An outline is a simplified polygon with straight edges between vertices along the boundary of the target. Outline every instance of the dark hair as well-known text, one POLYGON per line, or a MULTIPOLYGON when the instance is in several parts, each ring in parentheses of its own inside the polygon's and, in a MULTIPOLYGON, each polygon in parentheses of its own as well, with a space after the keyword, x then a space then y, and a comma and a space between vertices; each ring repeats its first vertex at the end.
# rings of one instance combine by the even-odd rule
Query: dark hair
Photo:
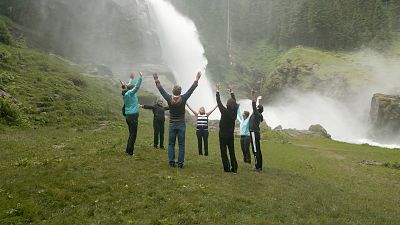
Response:
POLYGON ((246 118, 248 118, 250 114, 248 111, 244 111, 243 113, 245 114, 246 118))
POLYGON ((227 102, 227 109, 231 111, 234 111, 236 109, 237 105, 236 101, 234 99, 230 98, 227 102))
POLYGON ((182 90, 181 86, 177 85, 176 84, 173 88, 173 95, 177 96, 181 95, 182 90))
POLYGON ((264 109, 264 108, 262 105, 258 105, 258 109, 257 109, 259 113, 263 113, 264 109))

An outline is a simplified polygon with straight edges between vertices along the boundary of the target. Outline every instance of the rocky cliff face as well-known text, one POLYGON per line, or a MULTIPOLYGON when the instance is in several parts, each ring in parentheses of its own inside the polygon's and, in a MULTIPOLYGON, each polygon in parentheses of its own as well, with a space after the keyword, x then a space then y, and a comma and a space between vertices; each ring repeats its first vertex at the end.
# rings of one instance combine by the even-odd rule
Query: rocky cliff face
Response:
POLYGON ((26 0, 22 1, 4 0, 0 2, 0 12, 27 28, 22 28, 24 35, 27 36, 28 46, 37 48, 57 54, 79 63, 87 63, 104 64, 112 68, 115 73, 125 73, 129 70, 132 64, 145 63, 156 63, 160 61, 161 53, 158 38, 151 28, 148 9, 145 0, 130 1, 126 0, 26 0))
POLYGON ((370 119, 374 128, 373 135, 378 138, 383 139, 400 139, 399 134, 400 136, 400 95, 393 95, 375 94, 372 99, 371 106, 370 115, 370 119))

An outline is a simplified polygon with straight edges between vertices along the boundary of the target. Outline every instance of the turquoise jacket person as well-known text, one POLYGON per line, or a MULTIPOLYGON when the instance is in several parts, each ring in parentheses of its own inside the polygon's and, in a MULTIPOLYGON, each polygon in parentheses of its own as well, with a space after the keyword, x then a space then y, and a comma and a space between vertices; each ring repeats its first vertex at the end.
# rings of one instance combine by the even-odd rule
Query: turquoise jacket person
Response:
POLYGON ((140 111, 139 110, 138 98, 136 94, 137 92, 140 88, 142 81, 142 76, 139 76, 138 80, 136 82, 135 87, 127 91, 126 92, 123 97, 124 102, 125 106, 125 115, 131 115, 136 114, 140 111))
POLYGON ((240 109, 240 107, 237 112, 239 123, 240 121, 240 135, 243 136, 250 136, 249 125, 249 119, 250 119, 249 117, 245 119, 244 119, 240 109))

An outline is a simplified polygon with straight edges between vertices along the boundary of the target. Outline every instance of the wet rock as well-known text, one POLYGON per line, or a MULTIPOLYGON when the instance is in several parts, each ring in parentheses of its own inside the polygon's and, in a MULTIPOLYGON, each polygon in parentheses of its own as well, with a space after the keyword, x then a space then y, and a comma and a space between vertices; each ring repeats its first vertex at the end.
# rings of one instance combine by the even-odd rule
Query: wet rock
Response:
POLYGON ((386 136, 396 134, 400 134, 400 95, 394 95, 374 94, 371 103, 370 116, 370 120, 374 129, 373 133, 378 136, 386 136))
POLYGON ((276 131, 282 131, 283 129, 281 125, 279 125, 272 130, 276 131))
POLYGON ((331 138, 331 136, 322 125, 318 124, 314 125, 311 125, 308 130, 311 132, 321 135, 322 137, 331 138))

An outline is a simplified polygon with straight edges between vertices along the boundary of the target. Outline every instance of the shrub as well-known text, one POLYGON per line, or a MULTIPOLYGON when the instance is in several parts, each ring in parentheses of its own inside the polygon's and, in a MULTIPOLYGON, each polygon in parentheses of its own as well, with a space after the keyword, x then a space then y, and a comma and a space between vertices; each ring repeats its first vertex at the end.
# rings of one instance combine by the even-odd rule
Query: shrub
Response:
POLYGON ((12 37, 8 29, 8 27, 6 23, 2 20, 0 18, 0 43, 5 43, 3 44, 10 45, 12 42, 12 37))
POLYGON ((18 125, 22 124, 22 119, 21 112, 19 108, 19 106, 12 102, 9 98, 5 97, 0 97, 0 122, 5 124, 12 125, 18 125))

